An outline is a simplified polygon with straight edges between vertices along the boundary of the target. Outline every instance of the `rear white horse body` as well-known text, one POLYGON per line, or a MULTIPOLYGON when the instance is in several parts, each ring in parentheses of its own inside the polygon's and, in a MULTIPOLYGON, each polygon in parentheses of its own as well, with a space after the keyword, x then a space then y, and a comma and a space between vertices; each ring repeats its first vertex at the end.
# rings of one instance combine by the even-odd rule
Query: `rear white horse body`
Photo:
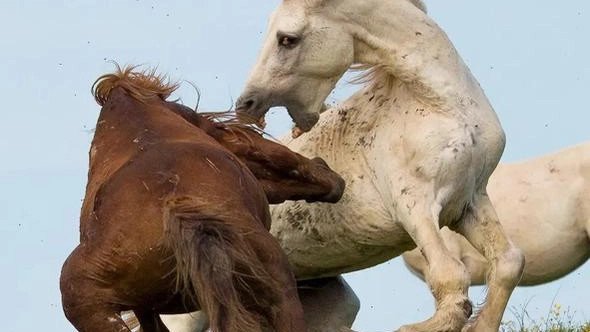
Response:
MULTIPOLYGON (((525 253, 526 263, 520 285, 536 285, 552 281, 568 274, 590 258, 590 142, 528 161, 499 165, 490 178, 488 191, 504 228, 511 239, 525 253)), ((471 276, 471 285, 479 285, 485 283, 485 278, 489 265, 483 256, 460 235, 447 229, 443 229, 442 234, 446 245, 454 256, 465 264, 471 276)), ((419 251, 414 250, 403 255, 406 264, 417 275, 423 279, 426 263, 419 251)))
POLYGON ((421 323, 402 327, 402 331, 497 331, 508 299, 522 272, 523 256, 505 236, 486 193, 487 180, 499 161, 505 142, 504 134, 494 111, 477 82, 461 59, 443 31, 420 9, 421 2, 407 0, 284 0, 271 19, 267 39, 237 106, 237 111, 246 118, 261 119, 271 106, 286 106, 297 127, 295 132, 308 131, 299 138, 285 141, 290 148, 305 155, 320 155, 346 179, 348 185, 343 199, 336 205, 318 204, 286 203, 272 209, 273 223, 271 230, 287 253, 299 279, 308 279, 335 275, 376 265, 418 245, 429 264, 425 275, 436 301, 436 311, 433 317, 421 323), (452 256, 444 245, 439 229, 445 225, 460 232, 491 261, 488 298, 479 314, 471 324, 465 325, 472 308, 467 297, 469 275, 463 264, 452 256), (371 69, 366 86, 343 103, 319 115, 323 103, 336 82, 354 63, 371 69))

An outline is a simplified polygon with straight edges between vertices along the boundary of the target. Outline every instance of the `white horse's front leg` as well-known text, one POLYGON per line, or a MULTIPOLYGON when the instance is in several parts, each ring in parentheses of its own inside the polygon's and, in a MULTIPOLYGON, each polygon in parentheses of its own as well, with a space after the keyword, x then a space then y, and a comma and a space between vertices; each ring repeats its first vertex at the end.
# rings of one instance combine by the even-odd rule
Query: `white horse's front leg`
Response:
POLYGON ((426 261, 425 278, 435 299, 436 311, 432 317, 423 322, 401 327, 398 331, 427 332, 439 332, 460 331, 467 321, 472 311, 472 306, 467 296, 469 284, 469 275, 464 265, 458 260, 454 258, 446 247, 439 232, 439 215, 440 209, 437 204, 425 205, 417 199, 406 202, 399 202, 407 209, 405 215, 400 219, 406 230, 410 235, 423 255, 426 261))
POLYGON ((489 261, 491 265, 488 275, 488 290, 485 303, 480 312, 463 331, 492 332, 498 331, 504 311, 507 305, 510 295, 520 280, 524 267, 524 256, 521 250, 515 247, 506 236, 499 222, 495 211, 485 191, 481 194, 477 194, 472 206, 467 212, 465 217, 457 229, 489 261))

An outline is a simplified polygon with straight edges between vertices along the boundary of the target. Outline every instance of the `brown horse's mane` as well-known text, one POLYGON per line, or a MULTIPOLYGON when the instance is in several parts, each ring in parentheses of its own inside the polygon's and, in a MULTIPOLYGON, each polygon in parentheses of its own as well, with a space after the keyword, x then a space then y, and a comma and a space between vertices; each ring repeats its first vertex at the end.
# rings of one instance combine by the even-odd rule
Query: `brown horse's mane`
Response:
MULTIPOLYGON (((123 88, 131 97, 140 102, 146 104, 154 98, 166 102, 170 95, 179 88, 180 84, 174 81, 171 81, 167 75, 158 74, 156 69, 149 69, 137 70, 141 66, 135 65, 129 65, 122 67, 117 63, 113 62, 116 68, 114 73, 106 74, 99 77, 92 86, 91 91, 96 101, 100 106, 104 106, 113 90, 118 87, 123 88)), ((219 112, 203 112, 197 113, 197 110, 190 108, 198 115, 210 121, 216 128, 228 130, 234 134, 241 134, 247 137, 249 133, 253 132, 263 135, 271 136, 260 128, 251 125, 247 125, 240 122, 235 112, 231 110, 219 112)), ((177 100, 172 102, 177 103, 177 100)))
POLYGON ((158 75, 154 69, 135 70, 140 66, 128 66, 122 67, 118 64, 114 63, 116 68, 115 72, 110 74, 106 74, 99 77, 92 86, 92 93, 95 99, 100 106, 104 106, 114 88, 121 87, 127 91, 134 99, 143 103, 147 103, 152 98, 156 97, 162 100, 166 100, 180 85, 175 82, 171 82, 166 75, 158 75))

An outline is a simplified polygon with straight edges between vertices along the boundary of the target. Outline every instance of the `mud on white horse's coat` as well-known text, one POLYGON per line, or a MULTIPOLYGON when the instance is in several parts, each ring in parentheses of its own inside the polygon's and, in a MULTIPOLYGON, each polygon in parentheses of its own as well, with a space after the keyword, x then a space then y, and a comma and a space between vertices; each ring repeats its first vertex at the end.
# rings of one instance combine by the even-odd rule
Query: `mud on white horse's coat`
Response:
MULTIPOLYGON (((524 253, 526 259, 526 263, 520 285, 536 285, 552 281, 562 277, 576 269, 590 258, 590 141, 549 155, 522 162, 499 165, 490 178, 487 189, 507 234, 524 253)), ((446 245, 455 258, 462 260, 469 270, 472 285, 484 284, 489 265, 483 256, 460 235, 446 228, 441 231, 446 245)), ((417 249, 403 255, 406 265, 417 275, 423 279, 426 263, 417 249)))

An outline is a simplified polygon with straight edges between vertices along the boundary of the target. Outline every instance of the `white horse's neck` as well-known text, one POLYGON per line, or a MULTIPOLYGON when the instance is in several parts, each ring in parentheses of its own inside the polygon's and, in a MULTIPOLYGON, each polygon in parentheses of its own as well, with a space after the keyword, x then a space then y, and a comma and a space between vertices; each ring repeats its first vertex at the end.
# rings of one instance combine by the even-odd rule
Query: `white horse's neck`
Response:
POLYGON ((384 72, 405 83, 409 89, 413 91, 417 98, 426 103, 434 105, 444 111, 457 109, 457 104, 469 104, 492 111, 492 109, 478 84, 446 35, 424 12, 408 1, 402 0, 393 1, 366 0, 362 1, 348 1, 346 6, 339 5, 334 11, 351 29, 355 37, 355 62, 368 67, 378 65, 377 71, 384 72))

